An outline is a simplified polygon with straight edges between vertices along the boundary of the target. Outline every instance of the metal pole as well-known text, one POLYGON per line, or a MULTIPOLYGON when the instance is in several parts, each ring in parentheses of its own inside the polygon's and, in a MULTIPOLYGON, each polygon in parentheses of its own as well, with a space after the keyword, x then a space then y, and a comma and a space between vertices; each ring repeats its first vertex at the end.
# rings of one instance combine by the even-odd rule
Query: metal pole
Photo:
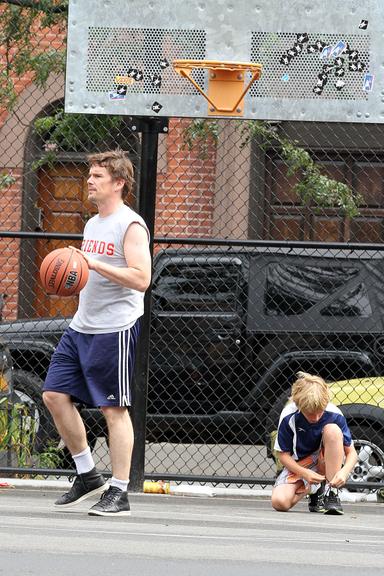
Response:
MULTIPOLYGON (((141 330, 136 358, 135 376, 133 384, 133 398, 132 407, 130 412, 133 424, 135 441, 133 452, 129 487, 130 491, 139 492, 143 491, 145 455, 146 414, 148 383, 151 315, 151 287, 146 292, 144 303, 145 307, 144 315, 141 320, 141 330)), ((144 118, 137 123, 132 120, 132 128, 142 132, 140 170, 138 211, 147 224, 151 236, 150 246, 151 256, 153 256, 153 244, 155 221, 157 175, 158 140, 159 132, 168 132, 168 119, 144 118)))

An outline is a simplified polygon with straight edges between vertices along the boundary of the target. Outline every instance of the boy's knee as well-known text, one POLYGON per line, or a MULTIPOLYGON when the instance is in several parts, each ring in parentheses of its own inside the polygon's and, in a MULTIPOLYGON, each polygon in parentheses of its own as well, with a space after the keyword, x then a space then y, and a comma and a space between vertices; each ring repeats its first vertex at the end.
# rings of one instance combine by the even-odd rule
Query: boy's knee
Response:
POLYGON ((326 441, 330 441, 335 442, 344 440, 343 439, 343 435, 341 430, 337 424, 330 423, 330 424, 325 425, 323 431, 323 440, 326 441))
POLYGON ((272 495, 271 503, 273 508, 277 511, 286 512, 292 507, 290 503, 285 499, 283 499, 280 497, 272 495))

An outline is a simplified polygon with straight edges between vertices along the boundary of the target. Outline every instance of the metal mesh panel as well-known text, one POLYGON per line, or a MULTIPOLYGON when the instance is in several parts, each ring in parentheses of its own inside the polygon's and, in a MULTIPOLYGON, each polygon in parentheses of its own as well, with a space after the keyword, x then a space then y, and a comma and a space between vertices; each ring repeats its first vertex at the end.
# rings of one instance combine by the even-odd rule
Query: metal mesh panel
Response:
POLYGON ((335 47, 340 40, 340 35, 334 34, 314 34, 306 35, 305 43, 298 43, 298 39, 304 35, 288 33, 273 33, 251 32, 251 62, 263 62, 264 73, 260 80, 251 87, 250 94, 253 98, 269 97, 271 92, 275 98, 302 99, 315 99, 320 98, 334 100, 368 100, 368 93, 363 91, 363 79, 365 74, 370 68, 370 36, 343 34, 343 40, 349 47, 352 54, 344 52, 338 57, 321 57, 323 49, 330 46, 335 47), (321 93, 317 94, 313 91, 315 87, 322 87, 321 93), (319 80, 321 73, 326 76, 319 80), (282 58, 286 58, 286 62, 281 62, 282 58))
MULTIPOLYGON (((203 60, 205 56, 206 32, 202 30, 139 29, 104 27, 88 27, 88 54, 87 81, 86 85, 89 92, 108 92, 116 87, 115 76, 122 75, 126 76, 131 73, 134 80, 133 84, 127 86, 127 93, 170 94, 192 95, 198 93, 194 87, 175 73, 172 67, 173 60, 181 58, 203 60)), ((204 88, 204 71, 193 71, 193 79, 204 88)))

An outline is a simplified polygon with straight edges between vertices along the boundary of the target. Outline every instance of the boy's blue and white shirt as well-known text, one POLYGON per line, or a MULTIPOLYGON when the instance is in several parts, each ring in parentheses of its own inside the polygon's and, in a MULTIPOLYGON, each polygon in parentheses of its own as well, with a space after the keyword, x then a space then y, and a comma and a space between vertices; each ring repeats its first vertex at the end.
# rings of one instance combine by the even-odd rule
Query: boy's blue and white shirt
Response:
POLYGON ((279 424, 274 449, 277 451, 290 453, 295 460, 299 460, 319 450, 322 442, 322 434, 324 426, 331 423, 338 425, 343 434, 343 442, 345 446, 351 446, 352 442, 351 434, 344 416, 339 408, 331 403, 327 405, 323 415, 319 421, 315 423, 308 422, 304 416, 299 410, 293 401, 285 406, 280 416, 279 424))

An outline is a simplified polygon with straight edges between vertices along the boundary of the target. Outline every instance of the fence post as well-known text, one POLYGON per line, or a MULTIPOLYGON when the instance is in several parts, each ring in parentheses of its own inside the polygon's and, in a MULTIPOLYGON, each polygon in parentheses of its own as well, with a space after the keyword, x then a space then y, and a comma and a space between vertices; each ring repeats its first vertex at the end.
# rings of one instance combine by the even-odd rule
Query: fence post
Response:
MULTIPOLYGON (((146 292, 144 303, 145 308, 144 315, 141 320, 141 330, 136 358, 135 376, 133 384, 133 398, 131 414, 134 430, 135 441, 133 453, 130 480, 130 490, 134 492, 141 492, 143 488, 145 456, 146 413, 148 382, 151 314, 151 287, 146 292)), ((150 244, 151 258, 153 254, 153 243, 155 223, 156 193, 157 181, 158 133, 166 133, 168 129, 168 118, 132 118, 131 129, 142 133, 140 166, 138 211, 145 221, 149 230, 151 239, 150 244)))

